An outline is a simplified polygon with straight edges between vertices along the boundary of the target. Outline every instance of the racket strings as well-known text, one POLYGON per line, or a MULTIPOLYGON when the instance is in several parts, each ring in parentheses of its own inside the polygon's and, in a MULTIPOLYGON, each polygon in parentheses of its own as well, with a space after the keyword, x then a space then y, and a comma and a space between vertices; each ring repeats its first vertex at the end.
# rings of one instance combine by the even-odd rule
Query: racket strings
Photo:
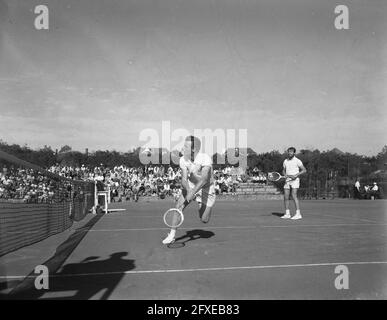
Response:
POLYGON ((272 172, 268 173, 268 179, 270 180, 274 180, 274 181, 279 179, 281 176, 279 173, 275 172, 272 172))
POLYGON ((167 212, 166 213, 164 218, 166 224, 171 227, 176 227, 181 225, 183 221, 183 217, 181 213, 177 210, 171 210, 167 212))

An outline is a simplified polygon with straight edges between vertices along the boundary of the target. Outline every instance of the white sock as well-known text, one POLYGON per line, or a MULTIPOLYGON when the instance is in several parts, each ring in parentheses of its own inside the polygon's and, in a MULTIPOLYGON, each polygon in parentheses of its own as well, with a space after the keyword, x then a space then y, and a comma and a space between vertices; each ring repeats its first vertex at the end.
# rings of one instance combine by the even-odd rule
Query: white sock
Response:
POLYGON ((300 212, 300 210, 296 210, 296 215, 301 215, 300 212))
POLYGON ((290 210, 288 208, 285 213, 286 215, 290 215, 290 210))
POLYGON ((171 229, 170 233, 169 234, 174 237, 175 237, 176 231, 176 229, 171 229))

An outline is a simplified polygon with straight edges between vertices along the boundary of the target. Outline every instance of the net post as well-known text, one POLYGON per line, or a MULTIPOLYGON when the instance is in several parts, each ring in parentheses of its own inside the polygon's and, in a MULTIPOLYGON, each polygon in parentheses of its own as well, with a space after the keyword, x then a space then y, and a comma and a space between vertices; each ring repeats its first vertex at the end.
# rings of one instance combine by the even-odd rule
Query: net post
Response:
POLYGON ((104 208, 106 215, 108 212, 108 194, 105 193, 104 196, 104 204, 105 210, 104 208))
POLYGON ((73 212, 72 213, 73 205, 73 200, 74 202, 73 195, 73 189, 72 191, 73 186, 72 186, 70 191, 69 204, 69 217, 71 217, 73 212))
POLYGON ((97 204, 98 206, 98 195, 97 186, 97 182, 95 179, 94 184, 94 206, 92 208, 92 214, 96 215, 97 204))

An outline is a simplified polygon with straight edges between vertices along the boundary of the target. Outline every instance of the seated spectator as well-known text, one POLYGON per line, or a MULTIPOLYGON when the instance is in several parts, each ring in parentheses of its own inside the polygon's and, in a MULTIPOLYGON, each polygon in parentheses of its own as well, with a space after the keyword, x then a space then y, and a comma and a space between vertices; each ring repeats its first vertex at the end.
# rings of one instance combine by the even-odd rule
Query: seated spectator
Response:
POLYGON ((227 176, 225 182, 227 189, 226 193, 227 192, 228 193, 232 191, 233 185, 233 181, 231 176, 227 176))
POLYGON ((373 186, 371 190, 371 199, 381 198, 380 197, 379 192, 379 188, 376 182, 375 183, 374 181, 373 186))
POLYGON ((224 189, 224 185, 225 181, 223 173, 222 172, 220 176, 217 181, 217 182, 219 186, 220 195, 222 193, 224 189))
POLYGON ((354 199, 361 199, 360 183, 358 179, 357 179, 354 185, 354 199))
POLYGON ((220 193, 220 187, 218 181, 219 180, 215 180, 215 191, 216 195, 219 195, 220 193))
POLYGON ((178 199, 180 198, 181 193, 181 189, 179 188, 174 188, 172 192, 173 196, 175 202, 179 200, 178 199))
POLYGON ((369 185, 364 185, 364 199, 370 199, 371 195, 370 192, 371 194, 371 189, 369 185))
POLYGON ((167 196, 170 196, 171 194, 171 189, 170 184, 169 184, 167 179, 165 179, 164 182, 164 189, 165 191, 167 196))

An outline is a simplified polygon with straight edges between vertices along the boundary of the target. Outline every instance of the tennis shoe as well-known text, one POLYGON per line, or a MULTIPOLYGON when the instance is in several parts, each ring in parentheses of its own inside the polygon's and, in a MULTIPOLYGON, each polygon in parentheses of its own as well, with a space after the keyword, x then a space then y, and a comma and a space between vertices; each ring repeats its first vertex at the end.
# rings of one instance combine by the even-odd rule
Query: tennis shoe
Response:
POLYGON ((295 214, 291 219, 293 220, 297 220, 302 219, 302 215, 299 213, 295 214))
POLYGON ((166 238, 161 242, 164 244, 170 244, 174 242, 175 240, 175 238, 173 234, 171 233, 169 233, 166 238))

